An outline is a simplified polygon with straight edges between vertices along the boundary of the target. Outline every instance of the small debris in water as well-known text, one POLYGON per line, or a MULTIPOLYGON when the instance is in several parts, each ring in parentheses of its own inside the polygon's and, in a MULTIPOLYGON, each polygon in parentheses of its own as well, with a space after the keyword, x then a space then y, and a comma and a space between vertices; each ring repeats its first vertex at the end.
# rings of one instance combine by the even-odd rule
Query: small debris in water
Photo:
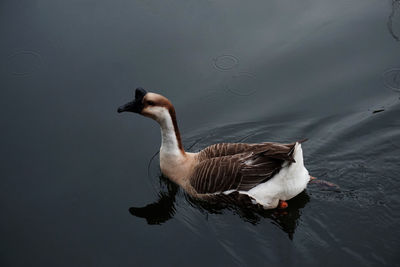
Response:
POLYGON ((377 109, 379 110, 375 110, 374 109, 373 114, 385 111, 384 109, 377 109))

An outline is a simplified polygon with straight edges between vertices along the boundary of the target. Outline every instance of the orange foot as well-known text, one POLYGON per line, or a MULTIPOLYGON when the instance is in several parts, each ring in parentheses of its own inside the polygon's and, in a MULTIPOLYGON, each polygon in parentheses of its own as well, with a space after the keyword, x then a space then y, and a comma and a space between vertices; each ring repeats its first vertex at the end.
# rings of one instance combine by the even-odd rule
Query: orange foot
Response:
POLYGON ((281 209, 286 209, 288 207, 288 203, 285 201, 279 200, 278 208, 281 209))
POLYGON ((310 175, 310 181, 314 180, 318 179, 317 178, 310 175))

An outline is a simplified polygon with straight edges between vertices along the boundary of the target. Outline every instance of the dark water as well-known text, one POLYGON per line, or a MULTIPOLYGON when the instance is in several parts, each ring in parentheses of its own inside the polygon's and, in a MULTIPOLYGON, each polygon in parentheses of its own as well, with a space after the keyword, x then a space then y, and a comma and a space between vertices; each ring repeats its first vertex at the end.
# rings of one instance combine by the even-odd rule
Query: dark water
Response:
POLYGON ((192 1, 119 0, 115 1, 12 1, 2 0, 0 4, 0 107, 1 111, 0 266, 209 266, 322 266, 398 266, 400 246, 399 152, 400 148, 400 2, 384 0, 355 0, 286 2, 273 0, 249 2, 220 0, 192 1), (133 115, 116 113, 116 108, 133 97, 133 88, 138 86, 166 95, 175 104, 185 147, 193 152, 216 142, 291 141, 306 137, 310 140, 303 145, 306 165, 312 175, 339 185, 340 189, 325 188, 316 183, 290 202, 288 211, 257 213, 230 208, 221 209, 192 202, 181 190, 160 177, 157 154, 152 160, 160 145, 159 127, 151 120, 133 115))

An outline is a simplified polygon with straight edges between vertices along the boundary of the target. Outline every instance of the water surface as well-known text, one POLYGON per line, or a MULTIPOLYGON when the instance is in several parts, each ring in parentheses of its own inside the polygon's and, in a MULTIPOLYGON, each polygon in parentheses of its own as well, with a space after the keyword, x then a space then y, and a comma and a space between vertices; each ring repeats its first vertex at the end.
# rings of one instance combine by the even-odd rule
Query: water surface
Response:
POLYGON ((2 1, 0 5, 0 68, 1 168, 0 205, 3 215, 0 224, 1 266, 116 266, 181 265, 248 266, 271 265, 302 266, 398 266, 400 205, 398 156, 400 147, 399 107, 400 79, 400 7, 398 1, 354 0, 289 2, 281 1, 257 1, 250 3, 220 0, 200 1, 90 1, 2 1), (338 185, 340 189, 325 188, 315 184, 289 202, 289 210, 258 213, 231 208, 210 207, 195 202, 161 176, 156 153, 160 145, 159 127, 151 120, 131 114, 116 114, 117 107, 131 99, 136 86, 163 94, 172 100, 176 108, 185 148, 194 152, 216 142, 285 142, 309 138, 303 146, 306 165, 312 175, 338 185))

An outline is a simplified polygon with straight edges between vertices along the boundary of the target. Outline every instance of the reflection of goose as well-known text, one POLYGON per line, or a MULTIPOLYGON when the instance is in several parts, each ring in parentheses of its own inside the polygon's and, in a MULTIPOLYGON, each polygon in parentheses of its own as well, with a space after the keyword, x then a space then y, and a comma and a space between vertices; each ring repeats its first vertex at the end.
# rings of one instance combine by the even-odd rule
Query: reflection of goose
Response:
MULTIPOLYGON (((200 209, 205 213, 214 214, 218 214, 222 213, 224 209, 228 208, 238 215, 244 220, 252 224, 258 224, 262 218, 272 219, 278 227, 288 234, 289 238, 292 239, 297 226, 297 222, 301 214, 301 210, 309 201, 309 195, 304 191, 290 201, 290 206, 284 210, 264 210, 255 205, 244 207, 235 203, 232 205, 228 202, 220 202, 216 197, 213 202, 207 201, 203 201, 189 197, 188 199, 195 207, 200 209)), ((160 176, 160 183, 166 186, 167 190, 159 193, 159 199, 155 202, 142 207, 131 207, 129 210, 132 215, 138 217, 146 219, 148 224, 161 224, 174 217, 175 211, 175 199, 178 187, 166 179, 162 176, 160 176)))
MULTIPOLYGON (((137 207, 132 207, 128 210, 132 215, 146 219, 148 224, 160 224, 170 219, 174 216, 175 212, 175 196, 178 190, 177 185, 170 183, 168 183, 168 192, 159 192, 159 198, 157 202, 149 204, 144 207, 139 208, 137 207)), ((168 182, 161 176, 160 181, 164 182, 168 182)))
POLYGON ((233 199, 237 202, 245 202, 260 205, 266 209, 279 207, 284 208, 288 207, 286 201, 296 196, 305 189, 310 179, 308 172, 303 164, 303 156, 300 142, 287 144, 271 143, 248 144, 240 143, 227 143, 212 145, 197 153, 191 153, 185 152, 182 145, 174 108, 168 99, 158 94, 152 93, 147 93, 144 89, 138 88, 135 93, 135 99, 119 108, 118 112, 130 111, 155 119, 161 125, 162 143, 160 150, 160 165, 162 173, 174 182, 184 188, 187 193, 193 197, 199 199, 211 200, 216 198, 233 199))

